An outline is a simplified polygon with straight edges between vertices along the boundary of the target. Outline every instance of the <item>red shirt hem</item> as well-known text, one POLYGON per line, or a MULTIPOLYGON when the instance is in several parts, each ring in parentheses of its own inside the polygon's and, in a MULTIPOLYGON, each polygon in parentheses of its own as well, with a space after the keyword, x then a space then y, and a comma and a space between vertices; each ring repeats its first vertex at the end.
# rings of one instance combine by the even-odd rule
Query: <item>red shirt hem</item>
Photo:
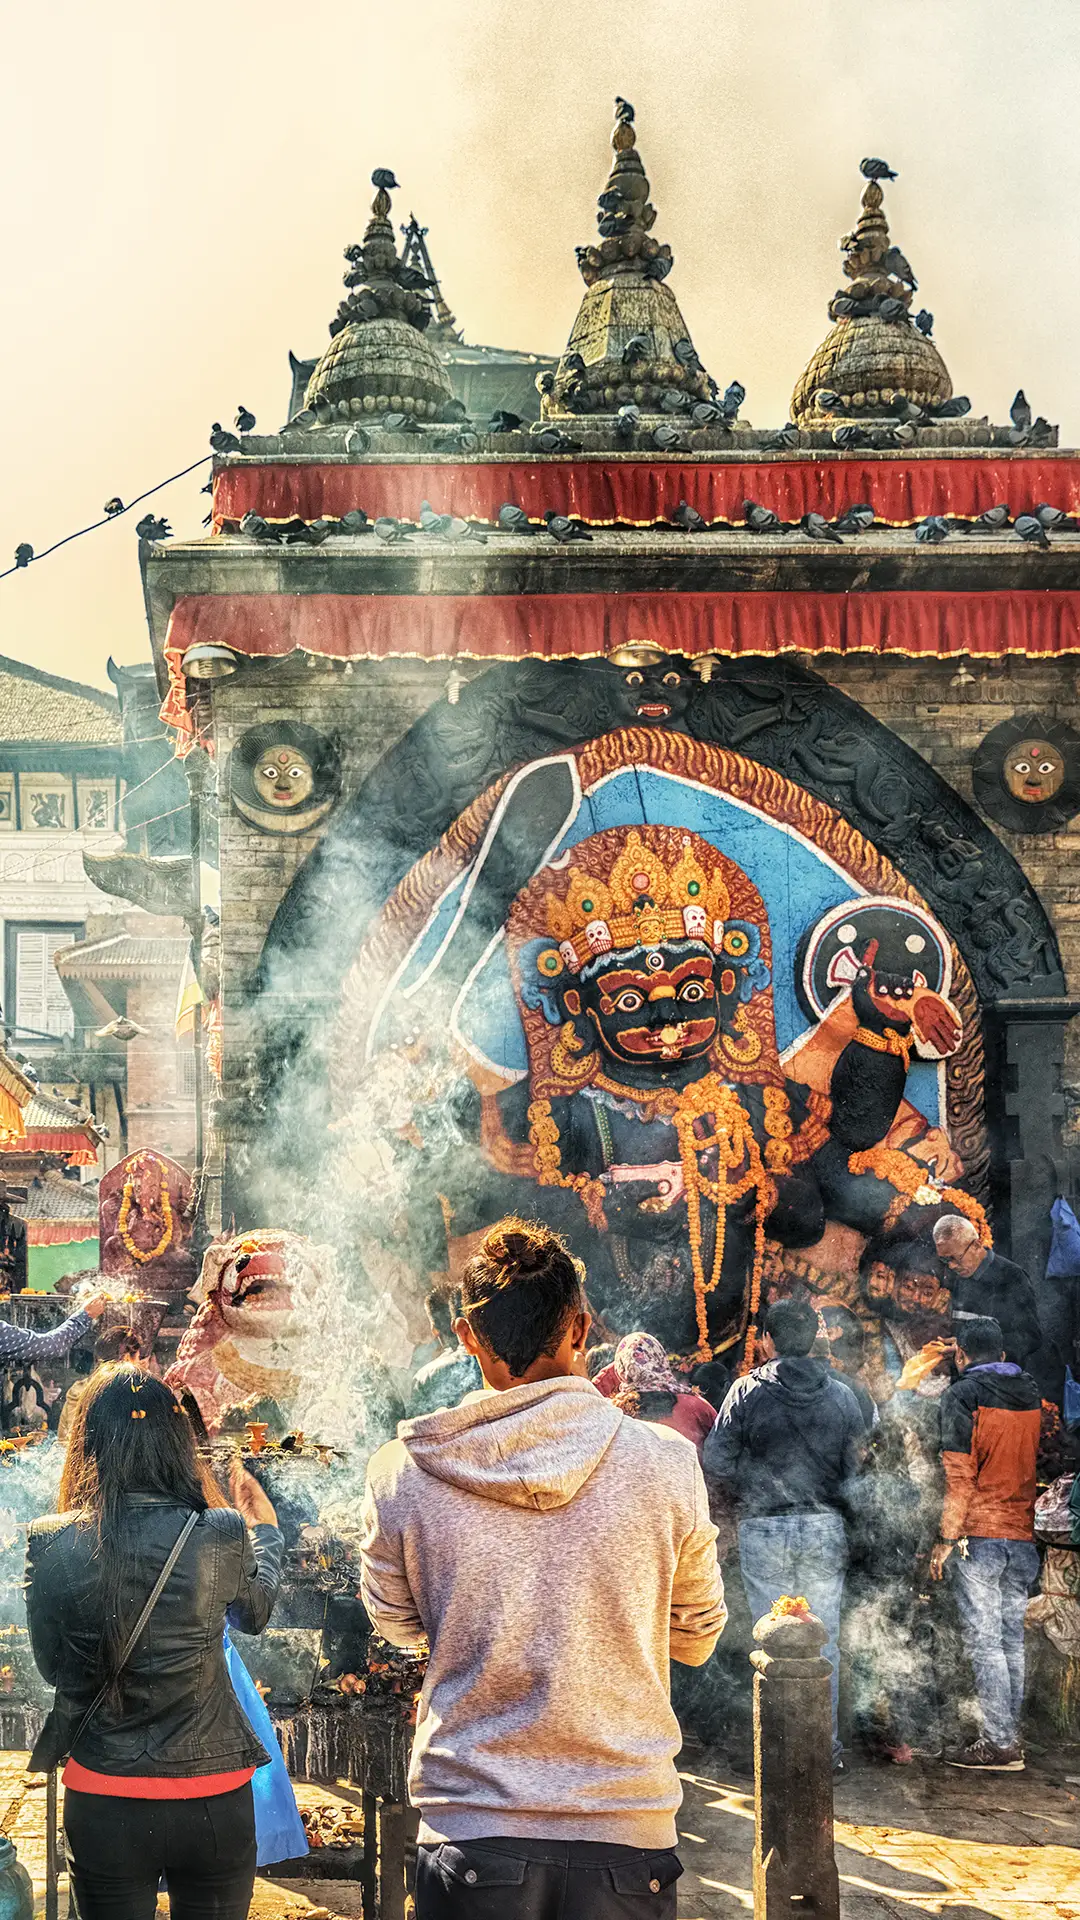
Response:
POLYGON ((254 1766, 224 1773, 182 1778, 129 1776, 104 1774, 86 1768, 73 1759, 68 1759, 62 1778, 65 1788, 93 1794, 120 1798, 181 1800, 216 1796, 233 1791, 250 1781, 255 1771, 254 1766))

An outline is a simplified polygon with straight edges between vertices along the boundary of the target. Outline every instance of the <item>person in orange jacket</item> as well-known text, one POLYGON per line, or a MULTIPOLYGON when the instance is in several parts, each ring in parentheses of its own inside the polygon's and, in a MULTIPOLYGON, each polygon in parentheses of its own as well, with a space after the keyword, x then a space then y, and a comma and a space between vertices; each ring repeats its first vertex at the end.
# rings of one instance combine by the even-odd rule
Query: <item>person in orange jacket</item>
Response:
POLYGON ((942 1456, 946 1485, 939 1539, 932 1552, 930 1575, 940 1580, 950 1559, 965 1648, 973 1668, 983 1727, 981 1735, 950 1758, 950 1764, 983 1770, 1022 1771, 1025 1764, 1018 1731, 1024 1692, 1024 1615, 1041 1564, 1034 1540, 1037 1459, 1041 1425, 1041 1398, 1038 1383, 1017 1364, 1006 1360, 1001 1325, 995 1319, 965 1319, 955 1358, 960 1377, 941 1399, 942 1456))

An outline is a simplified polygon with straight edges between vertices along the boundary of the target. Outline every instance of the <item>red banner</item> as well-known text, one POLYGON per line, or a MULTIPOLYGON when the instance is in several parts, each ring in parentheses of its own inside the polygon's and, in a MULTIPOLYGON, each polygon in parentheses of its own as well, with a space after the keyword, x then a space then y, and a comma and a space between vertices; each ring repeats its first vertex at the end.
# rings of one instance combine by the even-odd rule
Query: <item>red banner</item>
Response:
POLYGON ((166 723, 190 733, 181 658, 197 642, 226 646, 245 655, 278 657, 298 649, 333 658, 499 659, 601 657, 630 640, 648 640, 679 654, 774 655, 787 652, 949 656, 1049 656, 1080 651, 1080 596, 1067 590, 988 592, 870 592, 845 595, 808 592, 683 593, 451 596, 270 595, 266 594, 186 596, 176 601, 165 647, 171 685, 161 713, 166 723))
POLYGON ((743 525, 745 499, 752 499, 794 525, 810 510, 832 519, 850 505, 867 502, 886 525, 909 526, 930 514, 972 518, 997 503, 1007 504, 1014 516, 1043 501, 1080 514, 1080 454, 989 453, 985 456, 965 452, 902 457, 773 457, 733 460, 634 457, 421 463, 301 464, 245 459, 218 470, 214 482, 214 528, 236 524, 249 509, 269 520, 339 518, 354 508, 416 522, 423 499, 436 511, 493 523, 504 501, 517 505, 538 521, 551 508, 595 525, 667 522, 680 502, 686 501, 712 523, 743 525))

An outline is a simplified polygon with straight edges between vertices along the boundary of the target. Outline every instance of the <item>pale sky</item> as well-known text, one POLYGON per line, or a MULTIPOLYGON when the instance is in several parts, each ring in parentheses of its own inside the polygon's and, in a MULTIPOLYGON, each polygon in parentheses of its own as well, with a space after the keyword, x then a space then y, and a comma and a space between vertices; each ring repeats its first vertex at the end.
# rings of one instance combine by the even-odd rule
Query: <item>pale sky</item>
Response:
MULTIPOLYGON (((737 376, 748 390, 743 415, 757 425, 783 422, 792 385, 827 326, 825 303, 841 281, 837 239, 857 218, 860 157, 880 154, 901 172, 885 200, 894 238, 911 259, 956 389, 1000 421, 1018 385, 1073 444, 1080 429, 1080 242, 1076 217, 1080 10, 1073 0, 704 0, 397 0, 322 0, 306 9, 285 0, 112 0, 106 9, 77 0, 0 0, 0 214, 5 405, 0 483, 0 566, 23 539, 40 549, 98 514, 107 496, 130 497, 205 452, 209 425, 245 402, 269 431, 283 423, 289 390, 287 355, 320 353, 341 291, 342 248, 363 235, 374 165, 396 170, 395 221, 420 216, 449 300, 469 340, 552 351, 564 345, 582 291, 572 249, 593 237, 616 92, 632 100, 658 218, 655 234, 674 248, 673 286, 702 359, 723 387, 737 376)), ((104 685, 106 660, 147 658, 133 515, 0 584, 0 652, 104 685)), ((208 506, 196 477, 155 501, 180 533, 195 533, 208 506)))

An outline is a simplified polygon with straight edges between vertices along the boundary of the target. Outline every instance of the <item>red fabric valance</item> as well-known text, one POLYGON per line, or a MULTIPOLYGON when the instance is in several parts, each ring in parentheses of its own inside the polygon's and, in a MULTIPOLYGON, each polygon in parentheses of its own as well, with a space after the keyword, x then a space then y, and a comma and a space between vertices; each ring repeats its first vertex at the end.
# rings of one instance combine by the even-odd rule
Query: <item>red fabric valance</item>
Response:
POLYGON ((768 458, 735 462, 662 458, 396 464, 290 464, 252 459, 219 470, 214 479, 214 528, 237 522, 251 509, 269 520, 336 518, 353 509, 415 521, 425 498, 435 510, 493 523, 502 502, 514 503, 538 521, 550 507, 598 525, 621 522, 638 526, 668 520, 680 501, 690 502, 708 521, 742 525, 745 498, 751 498, 793 524, 811 510, 831 518, 856 502, 870 503, 883 523, 910 526, 930 513, 971 518, 1000 501, 1016 515, 1045 500, 1072 514, 1080 513, 1080 454, 1058 459, 1041 454, 981 457, 967 453, 951 457, 867 459, 768 458))
POLYGON ((195 642, 224 645, 247 655, 280 657, 296 649, 335 658, 510 659, 600 657, 629 640, 648 640, 682 654, 772 655, 793 651, 929 656, 1020 654, 1036 658, 1080 651, 1080 596, 1067 590, 990 592, 870 592, 847 595, 809 592, 680 593, 454 596, 212 595, 180 597, 173 609, 165 649, 171 685, 161 712, 166 724, 191 732, 180 660, 195 642))
MULTIPOLYGON (((16 1139, 0 1140, 0 1153, 23 1155, 38 1153, 51 1153, 69 1155, 88 1149, 88 1139, 85 1131, 67 1130, 28 1129, 22 1137, 16 1139)), ((96 1164, 97 1156, 95 1151, 92 1162, 86 1164, 96 1164)))
POLYGON ((28 1246, 44 1246, 64 1244, 87 1244, 98 1239, 96 1221, 84 1219, 73 1221, 35 1220, 29 1218, 26 1222, 26 1237, 28 1246))

